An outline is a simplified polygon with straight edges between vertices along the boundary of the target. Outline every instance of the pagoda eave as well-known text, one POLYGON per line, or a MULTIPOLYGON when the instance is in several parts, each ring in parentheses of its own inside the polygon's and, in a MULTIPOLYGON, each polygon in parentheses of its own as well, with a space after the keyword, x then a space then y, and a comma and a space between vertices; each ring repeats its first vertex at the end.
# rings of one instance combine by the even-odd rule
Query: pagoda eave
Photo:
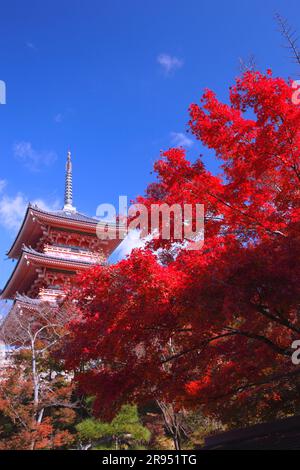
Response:
POLYGON ((58 258, 26 248, 23 248, 22 253, 15 268, 1 293, 0 299, 12 299, 18 293, 22 294, 26 293, 37 277, 40 270, 47 269, 59 271, 68 274, 75 274, 84 270, 88 269, 96 263, 78 261, 71 259, 58 258))
MULTIPOLYGON (((35 247, 36 244, 43 234, 45 227, 51 227, 59 229, 97 237, 97 232, 96 228, 99 223, 106 225, 106 224, 95 219, 76 212, 70 213, 64 211, 50 212, 45 211, 35 206, 29 204, 23 222, 15 240, 7 255, 10 258, 17 259, 21 254, 23 244, 25 239, 27 245, 35 247)), ((103 244, 107 246, 107 254, 114 250, 121 241, 113 237, 103 244)), ((111 230, 115 233, 115 224, 108 224, 108 232, 111 230)))

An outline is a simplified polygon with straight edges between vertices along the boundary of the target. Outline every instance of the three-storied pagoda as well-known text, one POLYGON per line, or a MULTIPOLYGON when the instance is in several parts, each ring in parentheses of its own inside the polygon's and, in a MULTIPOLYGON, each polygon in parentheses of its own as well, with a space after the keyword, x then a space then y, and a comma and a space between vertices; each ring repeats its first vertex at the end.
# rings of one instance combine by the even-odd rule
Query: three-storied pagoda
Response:
MULTIPOLYGON (((34 205, 29 204, 22 225, 12 246, 7 254, 9 258, 16 259, 17 263, 1 294, 1 299, 13 299, 13 306, 5 321, 17 310, 35 310, 43 302, 49 302, 55 304, 64 294, 70 283, 72 277, 96 264, 103 263, 121 241, 116 238, 102 240, 97 237, 96 227, 99 221, 94 218, 89 217, 77 211, 73 205, 72 188, 72 165, 70 152, 68 152, 66 168, 65 197, 64 206, 62 210, 51 212, 43 210, 34 205)), ((106 230, 115 229, 111 224, 106 230)))

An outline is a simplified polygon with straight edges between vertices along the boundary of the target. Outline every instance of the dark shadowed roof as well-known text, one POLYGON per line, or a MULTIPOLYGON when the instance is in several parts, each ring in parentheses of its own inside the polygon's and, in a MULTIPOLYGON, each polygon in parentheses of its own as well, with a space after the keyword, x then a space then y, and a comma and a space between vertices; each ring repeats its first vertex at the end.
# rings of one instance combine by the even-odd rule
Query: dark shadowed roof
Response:
POLYGON ((265 423, 263 423, 210 436, 205 439, 205 445, 203 449, 208 450, 228 450, 232 449, 241 450, 300 450, 300 415, 265 423))

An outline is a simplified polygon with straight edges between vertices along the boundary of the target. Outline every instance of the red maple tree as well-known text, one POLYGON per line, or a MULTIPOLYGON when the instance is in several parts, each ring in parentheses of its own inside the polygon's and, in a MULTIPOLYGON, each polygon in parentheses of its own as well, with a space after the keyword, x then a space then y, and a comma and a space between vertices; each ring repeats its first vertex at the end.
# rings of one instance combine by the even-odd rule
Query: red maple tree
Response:
POLYGON ((157 181, 149 185, 144 196, 136 199, 150 209, 152 204, 170 204, 203 203, 205 207, 205 244, 201 251, 188 251, 181 246, 174 251, 174 238, 168 241, 158 237, 150 241, 144 250, 136 250, 126 259, 112 266, 99 266, 84 274, 73 294, 82 312, 81 316, 70 324, 71 337, 63 352, 68 366, 74 368, 85 362, 85 371, 78 374, 78 380, 87 393, 94 395, 96 413, 111 417, 125 402, 143 402, 152 399, 174 404, 175 408, 204 405, 205 411, 228 421, 247 412, 253 417, 282 412, 295 412, 299 407, 299 368, 291 364, 292 342, 300 337, 300 269, 299 265, 300 245, 299 231, 300 225, 300 108, 292 102, 293 85, 281 78, 274 78, 269 70, 266 74, 248 71, 230 88, 230 104, 221 103, 212 91, 206 90, 199 104, 190 105, 190 131, 207 147, 214 150, 216 157, 221 160, 220 175, 216 177, 206 169, 200 158, 194 164, 187 160, 183 149, 169 149, 155 164, 157 181))

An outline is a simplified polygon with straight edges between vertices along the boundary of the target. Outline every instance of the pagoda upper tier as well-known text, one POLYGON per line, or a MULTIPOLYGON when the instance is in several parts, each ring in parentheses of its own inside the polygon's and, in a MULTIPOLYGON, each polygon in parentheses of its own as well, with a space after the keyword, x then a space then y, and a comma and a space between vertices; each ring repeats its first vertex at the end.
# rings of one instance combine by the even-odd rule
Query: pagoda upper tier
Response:
MULTIPOLYGON (((53 212, 49 212, 41 209, 34 205, 29 204, 23 222, 15 240, 7 255, 9 258, 18 259, 22 252, 22 248, 24 245, 40 251, 47 245, 51 244, 56 244, 70 246, 77 246, 80 238, 80 245, 84 248, 94 250, 100 250, 106 258, 108 257, 121 241, 117 239, 99 240, 96 232, 96 228, 99 221, 94 218, 85 215, 79 212, 70 212, 63 210, 53 212)), ((108 225, 107 229, 109 232, 110 228, 108 225)), ((110 229, 114 230, 112 225, 110 229)))

